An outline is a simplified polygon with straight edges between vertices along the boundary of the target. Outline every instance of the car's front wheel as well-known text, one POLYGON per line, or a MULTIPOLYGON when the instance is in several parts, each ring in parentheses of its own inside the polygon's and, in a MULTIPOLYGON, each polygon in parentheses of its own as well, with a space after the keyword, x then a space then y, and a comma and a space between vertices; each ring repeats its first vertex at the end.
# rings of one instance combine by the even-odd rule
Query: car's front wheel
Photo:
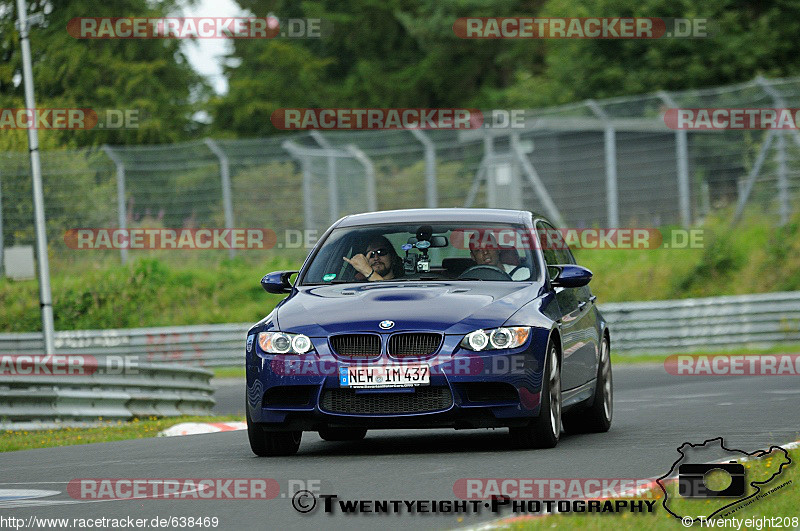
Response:
POLYGON ((297 454, 302 438, 302 431, 269 431, 251 420, 249 413, 247 411, 246 416, 248 436, 251 448, 254 454, 261 457, 287 456, 297 454))
POLYGON ((354 441, 363 439, 366 435, 368 429, 362 428, 327 428, 319 430, 319 435, 323 440, 330 441, 354 441))
POLYGON ((514 447, 523 449, 536 448, 552 448, 556 446, 560 438, 561 426, 561 392, 560 363, 558 357, 558 352, 555 344, 551 342, 548 347, 545 363, 541 393, 540 414, 523 427, 511 427, 509 431, 514 447))
POLYGON ((564 427, 568 433, 594 433, 605 432, 610 429, 613 413, 613 383, 609 343, 608 338, 604 337, 601 343, 595 391, 592 401, 592 406, 564 416, 564 427))

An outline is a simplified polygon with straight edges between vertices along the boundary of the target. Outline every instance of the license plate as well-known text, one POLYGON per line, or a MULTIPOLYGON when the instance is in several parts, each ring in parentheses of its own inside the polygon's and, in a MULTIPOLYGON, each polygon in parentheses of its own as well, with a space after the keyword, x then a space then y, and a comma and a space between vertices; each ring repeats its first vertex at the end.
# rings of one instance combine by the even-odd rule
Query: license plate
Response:
POLYGON ((382 388, 423 386, 430 384, 430 367, 426 365, 386 365, 388 366, 365 367, 339 367, 339 379, 341 387, 358 388, 382 388))

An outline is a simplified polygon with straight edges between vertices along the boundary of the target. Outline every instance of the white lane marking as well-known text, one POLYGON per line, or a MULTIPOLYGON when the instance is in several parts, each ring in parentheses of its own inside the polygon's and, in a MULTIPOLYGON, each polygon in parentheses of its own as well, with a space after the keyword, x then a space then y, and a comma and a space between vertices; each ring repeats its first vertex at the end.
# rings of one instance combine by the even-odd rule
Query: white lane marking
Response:
MULTIPOLYGON (((0 498, 0 509, 5 509, 39 507, 62 505, 82 504, 108 502, 114 502, 163 498, 165 496, 171 496, 171 494, 165 493, 149 496, 134 496, 123 498, 116 498, 96 500, 85 500, 67 499, 51 500, 37 499, 33 498, 4 501, 0 498)), ((67 484, 70 482, 62 481, 56 482, 40 482, 18 483, 0 483, 0 485, 49 484, 67 484)), ((187 496, 194 492, 198 492, 206 487, 202 485, 196 488, 183 490, 180 491, 181 496, 187 496)), ((38 491, 41 492, 53 492, 47 496, 61 494, 61 491, 38 491)))
POLYGON ((712 397, 725 396, 729 396, 734 393, 703 393, 705 394, 683 395, 674 398, 684 399, 707 398, 712 397))
POLYGON ((694 399, 718 397, 733 396, 736 394, 732 392, 720 392, 716 393, 687 394, 678 396, 650 397, 646 397, 631 399, 621 399, 615 398, 614 403, 624 403, 641 404, 645 406, 652 405, 657 405, 659 406, 667 403, 671 403, 694 399), (648 402, 652 404, 645 404, 648 402))
POLYGON ((61 491, 30 489, 0 489, 0 502, 5 502, 23 500, 27 500, 35 498, 40 498, 57 495, 61 493, 61 491))

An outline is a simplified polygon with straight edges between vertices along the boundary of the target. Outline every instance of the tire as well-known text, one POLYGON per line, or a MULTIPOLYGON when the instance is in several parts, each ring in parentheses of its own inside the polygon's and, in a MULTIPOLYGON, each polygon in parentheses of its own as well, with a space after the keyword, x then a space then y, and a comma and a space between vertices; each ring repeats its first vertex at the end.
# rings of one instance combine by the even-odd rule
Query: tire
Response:
POLYGON ((354 441, 361 440, 366 436, 367 430, 366 428, 326 428, 319 431, 319 435, 323 440, 330 441, 354 441))
POLYGON ((591 405, 579 411, 565 415, 563 420, 565 429, 568 433, 599 433, 609 431, 613 416, 613 378, 610 357, 610 351, 608 339, 604 337, 601 343, 600 359, 598 363, 597 382, 591 405))
POLYGON ((548 345, 542 382, 540 414, 529 422, 527 426, 509 428, 509 433, 511 437, 513 446, 520 449, 543 448, 552 448, 556 446, 560 438, 561 426, 561 369, 556 346, 551 341, 548 345))
POLYGON ((302 431, 267 431, 261 426, 251 421, 249 413, 247 411, 246 416, 248 436, 251 448, 254 454, 260 457, 264 457, 287 456, 296 454, 299 448, 302 437, 302 431))

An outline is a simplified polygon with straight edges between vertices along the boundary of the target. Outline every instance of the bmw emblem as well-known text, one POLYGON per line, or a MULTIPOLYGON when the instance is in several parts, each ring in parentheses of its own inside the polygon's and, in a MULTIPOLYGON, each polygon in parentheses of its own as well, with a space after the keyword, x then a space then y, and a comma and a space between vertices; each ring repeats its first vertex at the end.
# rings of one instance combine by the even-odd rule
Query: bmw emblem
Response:
POLYGON ((389 320, 384 320, 379 323, 379 327, 382 329, 387 330, 393 328, 395 324, 393 321, 389 320))

